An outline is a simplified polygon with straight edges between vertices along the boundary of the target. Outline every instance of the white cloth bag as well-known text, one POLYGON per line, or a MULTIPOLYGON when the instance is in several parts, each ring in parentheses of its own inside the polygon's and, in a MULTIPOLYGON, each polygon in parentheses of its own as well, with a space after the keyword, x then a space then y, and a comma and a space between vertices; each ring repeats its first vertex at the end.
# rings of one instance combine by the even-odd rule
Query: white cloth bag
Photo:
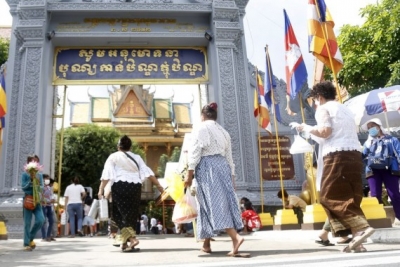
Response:
POLYGON ((108 210, 108 200, 104 198, 103 197, 100 201, 99 199, 100 215, 99 217, 100 221, 104 221, 109 219, 108 210))
POLYGON ((99 205, 99 201, 96 199, 94 199, 92 203, 91 207, 89 211, 88 216, 94 219, 96 219, 98 213, 99 205))

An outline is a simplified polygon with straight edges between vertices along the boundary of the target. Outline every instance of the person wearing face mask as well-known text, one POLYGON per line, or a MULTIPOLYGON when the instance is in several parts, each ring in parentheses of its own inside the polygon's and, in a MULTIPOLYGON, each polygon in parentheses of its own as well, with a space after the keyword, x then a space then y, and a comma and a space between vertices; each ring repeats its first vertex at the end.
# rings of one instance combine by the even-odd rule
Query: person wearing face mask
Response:
POLYGON ((380 154, 384 155, 386 150, 389 157, 388 166, 380 167, 379 165, 373 164, 371 160, 367 160, 366 171, 366 176, 370 189, 371 197, 376 197, 381 204, 382 202, 382 182, 385 186, 392 203, 396 218, 400 220, 400 203, 399 180, 400 173, 399 169, 400 157, 400 143, 398 139, 388 134, 386 134, 382 128, 382 123, 380 119, 375 118, 368 121, 360 127, 361 129, 369 132, 369 137, 363 146, 363 157, 367 159, 378 156, 380 154))
POLYGON ((330 82, 322 82, 313 86, 309 96, 320 103, 315 114, 317 125, 311 126, 304 123, 295 127, 300 132, 307 132, 314 140, 318 140, 320 145, 319 154, 323 161, 322 164, 318 163, 318 167, 317 174, 321 171, 320 182, 316 186, 320 193, 320 202, 327 214, 331 226, 332 234, 336 236, 340 236, 352 234, 354 239, 343 250, 343 252, 363 252, 367 250, 361 244, 376 231, 369 224, 360 206, 363 196, 362 176, 361 176, 363 167, 359 141, 357 134, 357 127, 354 118, 354 116, 348 108, 335 100, 336 96, 336 87, 330 82))
POLYGON ((51 236, 53 224, 53 211, 52 206, 54 202, 52 188, 51 190, 50 181, 50 176, 47 174, 43 174, 44 184, 44 186, 42 194, 42 202, 41 200, 43 212, 45 219, 47 219, 47 225, 45 222, 41 228, 42 240, 43 241, 51 242, 51 236))

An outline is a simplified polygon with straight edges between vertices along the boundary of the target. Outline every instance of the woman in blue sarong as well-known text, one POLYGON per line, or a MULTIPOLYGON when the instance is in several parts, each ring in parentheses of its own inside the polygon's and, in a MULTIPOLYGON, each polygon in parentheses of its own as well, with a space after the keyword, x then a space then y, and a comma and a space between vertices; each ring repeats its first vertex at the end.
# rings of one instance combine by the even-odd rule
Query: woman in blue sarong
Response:
POLYGON ((211 238, 224 229, 231 238, 233 247, 227 256, 235 256, 240 255, 238 249, 245 239, 236 232, 244 227, 241 218, 240 208, 235 191, 235 168, 232 157, 231 142, 230 136, 226 130, 216 122, 217 116, 217 104, 213 102, 207 105, 202 108, 202 121, 199 126, 192 133, 192 143, 189 149, 188 162, 188 171, 185 180, 185 187, 191 186, 194 173, 197 183, 198 216, 197 219, 197 235, 199 239, 204 239, 202 251, 207 253, 211 253, 211 238))

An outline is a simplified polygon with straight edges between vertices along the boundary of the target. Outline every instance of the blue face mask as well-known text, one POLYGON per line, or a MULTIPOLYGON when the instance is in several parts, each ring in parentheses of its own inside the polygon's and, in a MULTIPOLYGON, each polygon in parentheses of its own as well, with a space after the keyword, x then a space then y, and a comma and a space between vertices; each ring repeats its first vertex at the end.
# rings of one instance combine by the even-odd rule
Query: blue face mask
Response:
POLYGON ((370 136, 372 137, 376 137, 379 133, 379 131, 377 127, 373 127, 368 130, 370 136))

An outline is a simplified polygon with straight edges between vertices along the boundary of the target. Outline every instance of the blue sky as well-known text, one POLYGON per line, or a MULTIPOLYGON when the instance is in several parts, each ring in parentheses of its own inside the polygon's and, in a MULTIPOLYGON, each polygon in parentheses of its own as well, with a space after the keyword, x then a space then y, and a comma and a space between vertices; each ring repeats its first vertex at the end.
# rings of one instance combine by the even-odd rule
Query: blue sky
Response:
MULTIPOLYGON (((244 27, 246 39, 247 53, 249 60, 261 70, 265 70, 264 46, 268 43, 271 60, 271 64, 275 75, 279 78, 284 79, 285 67, 284 34, 284 24, 283 9, 285 8, 291 21, 303 55, 309 75, 308 79, 309 83, 312 81, 314 58, 308 51, 307 36, 307 0, 250 0, 246 9, 246 15, 244 21, 244 27)), ((360 8, 364 7, 368 4, 375 4, 378 0, 325 0, 336 24, 335 31, 338 34, 342 25, 346 24, 357 25, 362 24, 363 20, 359 15, 360 8)), ((8 6, 5 0, 0 0, 0 25, 11 25, 12 21, 8 6)))

